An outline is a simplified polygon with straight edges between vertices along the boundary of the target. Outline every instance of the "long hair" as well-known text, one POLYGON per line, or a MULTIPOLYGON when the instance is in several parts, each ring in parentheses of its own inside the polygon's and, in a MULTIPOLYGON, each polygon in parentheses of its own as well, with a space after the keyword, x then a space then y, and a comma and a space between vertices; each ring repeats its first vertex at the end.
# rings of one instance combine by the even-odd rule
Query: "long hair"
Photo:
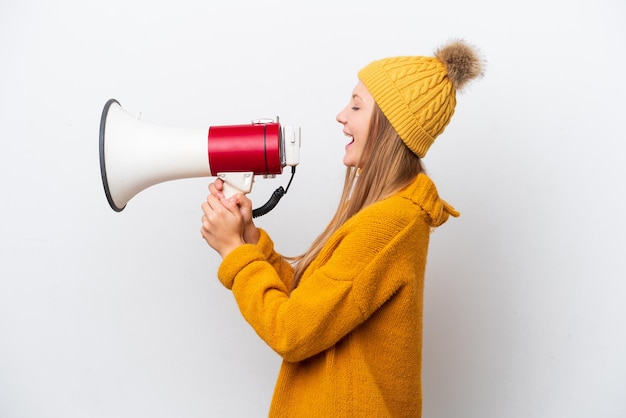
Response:
POLYGON ((294 287, 297 286, 305 270, 317 256, 331 235, 335 232, 350 218, 364 208, 388 197, 409 185, 418 174, 424 171, 421 159, 406 146, 379 107, 375 104, 372 115, 367 138, 362 155, 357 167, 348 167, 346 171, 343 189, 336 213, 324 230, 314 241, 308 251, 300 256, 290 259, 297 262, 294 272, 294 287))

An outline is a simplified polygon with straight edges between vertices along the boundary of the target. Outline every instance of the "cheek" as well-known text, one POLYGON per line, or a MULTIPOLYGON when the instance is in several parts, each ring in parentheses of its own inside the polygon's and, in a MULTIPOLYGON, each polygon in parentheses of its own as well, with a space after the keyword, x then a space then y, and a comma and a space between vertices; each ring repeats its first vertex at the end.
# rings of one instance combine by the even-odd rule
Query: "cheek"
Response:
POLYGON ((369 134, 369 129, 368 131, 367 127, 365 127, 361 129, 358 134, 359 142, 363 144, 366 142, 369 134))
POLYGON ((366 137, 367 138, 369 132, 371 117, 372 116, 368 114, 368 115, 363 117, 359 122, 360 129, 359 130, 362 136, 366 137))

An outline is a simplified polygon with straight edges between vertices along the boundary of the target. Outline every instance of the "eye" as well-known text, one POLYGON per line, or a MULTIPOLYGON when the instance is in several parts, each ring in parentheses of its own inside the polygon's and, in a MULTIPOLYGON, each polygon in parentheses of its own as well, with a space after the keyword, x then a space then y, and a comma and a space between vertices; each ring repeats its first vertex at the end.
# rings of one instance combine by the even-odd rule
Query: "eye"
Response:
POLYGON ((357 106, 353 106, 351 109, 354 111, 357 111, 361 109, 357 106))

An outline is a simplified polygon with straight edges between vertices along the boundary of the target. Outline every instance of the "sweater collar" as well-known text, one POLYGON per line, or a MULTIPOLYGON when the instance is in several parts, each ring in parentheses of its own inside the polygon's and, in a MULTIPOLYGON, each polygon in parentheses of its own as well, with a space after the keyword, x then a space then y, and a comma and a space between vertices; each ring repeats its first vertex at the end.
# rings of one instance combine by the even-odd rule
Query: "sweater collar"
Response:
POLYGON ((410 185, 400 192, 401 197, 409 199, 422 208, 428 216, 430 220, 430 226, 435 227, 440 226, 448 220, 449 216, 457 217, 461 214, 441 198, 440 198, 435 185, 431 179, 425 173, 420 173, 410 185))

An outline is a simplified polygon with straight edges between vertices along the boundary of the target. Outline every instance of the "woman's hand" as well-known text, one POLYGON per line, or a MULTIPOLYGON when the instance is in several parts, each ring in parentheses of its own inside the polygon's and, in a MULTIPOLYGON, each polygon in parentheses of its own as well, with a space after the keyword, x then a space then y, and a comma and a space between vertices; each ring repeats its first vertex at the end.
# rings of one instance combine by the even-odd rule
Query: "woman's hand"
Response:
MULTIPOLYGON (((242 194, 238 194, 230 198, 237 202, 239 208, 241 213, 244 225, 243 238, 245 243, 255 244, 259 241, 260 234, 253 222, 252 209, 252 201, 242 194)), ((219 198, 224 198, 223 189, 223 180, 217 178, 216 182, 209 184, 209 190, 211 194, 219 198)))
POLYGON ((226 199, 222 196, 221 198, 211 193, 202 205, 203 212, 201 233, 206 242, 224 258, 234 249, 245 243, 243 236, 244 226, 244 220, 236 199, 226 199))

